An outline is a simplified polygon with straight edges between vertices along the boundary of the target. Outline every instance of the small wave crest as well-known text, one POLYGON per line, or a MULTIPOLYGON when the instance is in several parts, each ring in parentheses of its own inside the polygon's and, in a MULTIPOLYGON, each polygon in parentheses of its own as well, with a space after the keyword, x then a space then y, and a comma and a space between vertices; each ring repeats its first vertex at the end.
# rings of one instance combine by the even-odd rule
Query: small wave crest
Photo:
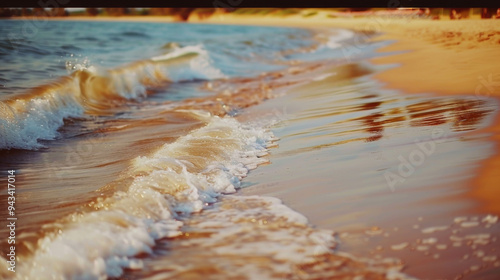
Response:
POLYGON ((181 47, 175 44, 168 44, 170 51, 163 55, 152 57, 151 60, 157 62, 166 62, 183 57, 195 55, 195 57, 189 61, 189 71, 185 71, 185 69, 170 69, 169 76, 173 81, 180 81, 197 79, 206 80, 218 79, 226 77, 221 70, 213 66, 208 51, 205 50, 202 45, 198 45, 181 47))
POLYGON ((6 103, 0 101, 0 149, 37 149, 44 146, 38 140, 50 140, 55 139, 58 135, 57 129, 64 124, 64 119, 75 116, 80 116, 83 112, 83 108, 74 95, 66 94, 60 95, 51 91, 43 98, 19 99, 12 102, 6 103))
POLYGON ((316 39, 320 42, 321 42, 323 47, 331 49, 336 49, 342 47, 344 42, 355 38, 356 34, 356 33, 350 30, 344 29, 335 29, 335 30, 327 32, 317 34, 316 39))
POLYGON ((0 149, 37 149, 44 146, 38 140, 54 140, 58 135, 57 131, 63 124, 65 118, 80 116, 85 113, 98 114, 104 110, 114 107, 122 100, 139 100, 147 96, 148 88, 163 85, 169 82, 178 82, 196 80, 209 80, 226 77, 220 70, 212 66, 208 53, 202 46, 188 46, 181 48, 177 48, 164 55, 147 60, 142 60, 120 68, 108 70, 85 64, 72 65, 71 69, 75 71, 53 83, 33 89, 29 93, 6 100, 0 104, 0 149))
POLYGON ((207 124, 203 127, 193 131, 172 143, 166 144, 151 155, 135 158, 127 175, 135 178, 126 191, 118 191, 108 198, 100 198, 89 204, 93 210, 82 213, 76 213, 57 223, 58 230, 53 233, 48 233, 38 241, 38 249, 20 265, 16 276, 23 279, 101 279, 120 276, 125 268, 140 268, 142 264, 135 256, 145 253, 149 254, 158 239, 177 236, 182 223, 175 219, 179 213, 188 213, 200 211, 206 204, 214 202, 221 193, 230 193, 240 186, 240 181, 249 171, 267 160, 259 157, 267 154, 266 144, 274 139, 272 133, 263 129, 241 124, 230 117, 221 118, 216 116, 206 117, 207 124))
POLYGON ((124 270, 139 271, 146 268, 144 256, 153 254, 153 248, 172 241, 172 259, 164 263, 157 276, 173 279, 184 273, 202 278, 204 271, 196 269, 204 266, 209 258, 214 263, 212 272, 222 278, 230 276, 252 279, 287 279, 294 275, 298 275, 297 279, 323 279, 342 276, 350 278, 365 276, 371 279, 409 279, 398 272, 401 267, 391 260, 376 262, 359 259, 333 250, 336 244, 333 231, 315 229, 309 225, 307 218, 284 205, 276 198, 256 196, 220 196, 235 192, 249 171, 268 160, 261 157, 268 154, 267 148, 276 139, 271 132, 257 125, 242 124, 233 118, 212 116, 194 111, 194 115, 205 121, 206 125, 179 138, 175 142, 164 145, 149 155, 139 156, 133 160, 125 176, 134 178, 126 190, 120 190, 107 198, 101 197, 90 203, 88 211, 76 213, 45 227, 57 229, 38 240, 38 247, 20 263, 15 276, 19 279, 103 279, 123 276, 124 270), (180 247, 195 248, 196 255, 177 257, 175 249, 180 247), (191 213, 203 210, 202 214, 185 219, 191 213), (180 216, 184 217, 184 222, 179 221, 180 216), (226 267, 235 267, 230 272, 226 267))

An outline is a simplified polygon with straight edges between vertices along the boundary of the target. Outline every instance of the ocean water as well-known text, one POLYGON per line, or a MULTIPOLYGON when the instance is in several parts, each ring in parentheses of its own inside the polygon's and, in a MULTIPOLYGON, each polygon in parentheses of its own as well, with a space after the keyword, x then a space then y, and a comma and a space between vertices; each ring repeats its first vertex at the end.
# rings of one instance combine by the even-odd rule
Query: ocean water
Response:
MULTIPOLYGON (((251 186, 244 178, 272 163, 272 156, 301 154, 352 142, 373 148, 384 141, 384 126, 426 127, 453 123, 443 120, 460 110, 475 112, 473 116, 458 117, 455 126, 466 131, 486 126, 494 106, 491 102, 471 100, 456 108, 444 102, 419 102, 418 98, 400 98, 398 94, 377 95, 375 86, 360 87, 352 80, 360 78, 368 79, 374 70, 367 70, 366 59, 382 55, 375 50, 391 42, 366 42, 367 35, 339 29, 311 30, 291 28, 199 24, 47 21, 31 34, 23 33, 23 21, 2 20, 0 24, 0 158, 2 190, 7 186, 8 170, 16 170, 16 273, 9 272, 6 253, 2 251, 1 278, 9 279, 412 279, 401 272, 404 263, 394 258, 361 257, 343 252, 334 230, 315 227, 304 214, 293 210, 277 198, 259 195, 237 195, 239 189, 251 186), (286 106, 253 114, 247 112, 271 99, 280 100, 292 91, 307 93, 298 118, 289 117, 286 106), (295 139, 294 148, 282 150, 276 132, 284 136, 283 143, 295 139), (415 114, 423 115, 409 125, 404 116, 415 114), (431 109, 436 106, 445 108, 435 114, 431 109), (381 108, 383 113, 372 115, 373 111, 381 108), (294 125, 285 125, 288 118, 294 125)), ((1 247, 7 248, 8 229, 0 227, 1 247)), ((350 155, 334 151, 332 157, 343 163, 350 155)), ((315 174, 323 169, 308 165, 313 170, 294 175, 315 174)), ((8 196, 5 190, 0 196, 0 205, 7 205, 8 196)), ((270 176, 267 180, 285 180, 287 175, 270 176)), ((335 197, 334 191, 322 190, 322 196, 335 197)), ((6 221, 9 212, 0 211, 0 220, 6 221)), ((369 176, 360 176, 369 183, 369 176)))
MULTIPOLYGON (((277 140, 269 128, 276 120, 276 115, 240 123, 235 117, 245 108, 279 95, 274 91, 298 82, 275 71, 291 70, 304 71, 319 61, 339 59, 339 43, 355 38, 353 32, 335 30, 327 34, 300 29, 267 27, 137 23, 47 21, 32 34, 21 33, 24 21, 0 21, 1 98, 0 125, 0 163, 5 181, 8 170, 16 170, 16 274, 6 270, 6 255, 2 256, 2 277, 18 279, 125 279, 134 273, 144 273, 132 278, 147 279, 218 278, 250 279, 309 277, 300 268, 324 259, 328 269, 311 268, 311 274, 397 276, 399 267, 396 261, 364 261, 348 255, 334 252, 335 240, 333 232, 314 229, 305 217, 282 204, 278 199, 258 196, 231 197, 250 170, 268 162, 266 156, 277 140), (220 264, 207 273, 206 253, 214 250, 218 256, 211 261, 220 264), (164 244, 178 244, 165 255, 164 244), (146 260, 154 260, 160 267, 144 266, 146 260), (334 267, 346 262, 350 265, 338 270, 334 267), (160 263, 171 264, 166 270, 160 263), (184 255, 185 262, 176 264, 184 255)), ((7 205, 7 194, 1 193, 1 202, 7 205)), ((2 238, 2 247, 7 246, 6 238, 2 238)), ((2 220, 6 220, 7 213, 1 212, 2 220)), ((2 237, 10 233, 2 228, 2 237)))

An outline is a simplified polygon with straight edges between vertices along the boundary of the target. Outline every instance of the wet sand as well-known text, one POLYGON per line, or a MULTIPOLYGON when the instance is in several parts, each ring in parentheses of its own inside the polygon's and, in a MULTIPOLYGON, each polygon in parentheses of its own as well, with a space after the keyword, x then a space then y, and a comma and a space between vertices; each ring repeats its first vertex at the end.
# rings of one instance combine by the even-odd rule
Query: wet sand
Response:
MULTIPOLYGON (((467 96, 445 98, 421 94, 405 94, 399 91, 383 89, 383 85, 373 79, 373 72, 356 70, 358 66, 352 65, 331 69, 336 75, 290 91, 286 96, 268 101, 258 106, 250 108, 239 118, 250 119, 268 114, 276 114, 283 121, 272 129, 280 139, 278 148, 271 150, 270 165, 262 166, 246 178, 248 188, 241 190, 240 195, 262 195, 278 197, 287 205, 308 217, 312 225, 337 231, 341 243, 337 250, 361 257, 380 258, 397 257, 406 265, 404 272, 422 279, 453 279, 461 274, 471 276, 470 269, 482 270, 491 275, 471 274, 479 279, 493 279, 499 272, 496 261, 497 238, 500 238, 500 228, 496 222, 490 223, 489 212, 481 211, 483 202, 472 199, 469 193, 481 162, 495 153, 494 145, 485 134, 478 135, 474 132, 491 124, 496 113, 498 104, 495 100, 477 100, 467 96), (393 186, 387 181, 386 173, 403 178, 393 186), (413 166, 413 170, 400 172, 399 168, 405 161, 413 166), (428 151, 422 157, 414 156, 422 150, 428 151), (423 149, 413 142, 425 143, 423 149)), ((370 71, 377 71, 375 64, 370 71)))
POLYGON ((271 164, 257 170, 247 178, 248 187, 240 193, 276 196, 297 211, 306 215, 315 226, 337 230, 342 241, 339 250, 366 257, 398 257, 406 266, 404 272, 423 279, 496 279, 500 271, 497 253, 500 230, 495 217, 500 213, 498 192, 500 159, 498 154, 500 119, 498 112, 500 45, 500 24, 493 20, 437 21, 410 19, 303 19, 296 17, 281 19, 270 17, 256 19, 249 16, 220 15, 209 19, 213 23, 263 24, 314 27, 341 27, 371 34, 375 31, 386 33, 375 37, 373 41, 390 40, 396 43, 379 50, 390 55, 372 59, 373 67, 392 66, 373 70, 373 75, 352 76, 352 69, 335 69, 335 73, 347 71, 345 79, 327 79, 290 92, 284 97, 267 102, 246 112, 250 118, 272 112, 277 113, 284 121, 275 128, 280 147, 270 153, 271 164), (417 148, 415 140, 435 144, 435 148, 411 174, 392 190, 384 176, 387 170, 398 176, 399 156, 408 158, 417 148), (359 87, 360 96, 339 97, 343 87, 359 87), (432 135, 445 133, 433 141, 432 135), (350 117, 356 112, 360 113, 357 118, 350 117))
MULTIPOLYGON (((376 74, 375 78, 385 83, 384 87, 401 90, 407 93, 428 93, 444 95, 466 95, 497 98, 500 94, 500 22, 496 20, 483 20, 477 19, 454 21, 445 19, 431 20, 372 17, 364 18, 329 18, 327 12, 319 12, 314 16, 305 18, 297 15, 284 17, 228 14, 215 14, 210 17, 200 19, 195 13, 188 21, 196 23, 265 25, 317 28, 335 27, 346 28, 371 35, 375 32, 384 34, 374 37, 373 41, 389 40, 395 43, 379 50, 383 52, 390 52, 392 55, 373 59, 372 62, 380 65, 395 64, 399 66, 376 74)), ((482 129, 477 133, 490 133, 491 140, 495 143, 497 151, 494 155, 483 161, 480 169, 476 174, 474 186, 469 195, 481 200, 484 211, 491 211, 500 215, 500 204, 496 202, 500 194, 498 188, 492 187, 500 185, 500 176, 497 171, 500 167, 500 115, 491 126, 482 129)), ((171 22, 173 18, 150 16, 146 17, 74 17, 69 20, 110 20, 171 22)), ((356 53, 345 53, 346 62, 356 53)))

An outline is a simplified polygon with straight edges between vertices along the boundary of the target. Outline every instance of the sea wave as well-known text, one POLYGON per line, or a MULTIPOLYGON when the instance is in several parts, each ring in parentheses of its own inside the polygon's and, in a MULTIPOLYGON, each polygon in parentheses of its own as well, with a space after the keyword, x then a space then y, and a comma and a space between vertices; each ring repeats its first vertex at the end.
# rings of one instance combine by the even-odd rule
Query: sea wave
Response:
POLYGON ((122 276, 125 271, 141 271, 146 267, 144 256, 153 254, 155 248, 166 242, 176 242, 174 246, 197 247, 199 255, 175 259, 162 265, 165 269, 159 272, 162 278, 175 279, 184 274, 197 275, 198 262, 213 259, 215 274, 230 275, 236 278, 261 279, 284 279, 293 276, 298 279, 325 279, 331 277, 354 277, 367 276, 373 279, 410 279, 399 272, 401 266, 391 259, 375 262, 332 251, 337 242, 333 231, 316 229, 311 226, 306 217, 285 206, 279 199, 270 197, 222 195, 234 193, 241 185, 241 181, 251 170, 268 161, 264 157, 277 138, 260 124, 243 124, 231 117, 220 117, 197 111, 192 111, 193 116, 204 121, 206 125, 192 131, 171 143, 165 144, 149 155, 140 156, 132 160, 123 177, 134 178, 128 187, 117 190, 111 196, 98 198, 88 204, 88 208, 44 226, 47 231, 37 243, 25 246, 32 249, 31 255, 25 256, 16 269, 15 279, 104 279, 122 276), (189 215, 204 210, 201 215, 189 215), (230 272, 225 267, 235 267, 230 272))
POLYGON ((205 116, 206 125, 180 138, 175 142, 164 145, 151 155, 138 157, 132 163, 127 175, 135 178, 126 191, 119 191, 107 198, 100 198, 90 204, 92 210, 84 213, 76 213, 54 224, 58 229, 39 240, 37 248, 33 255, 22 262, 16 275, 19 279, 104 279, 121 275, 124 268, 132 269, 141 267, 141 262, 136 256, 143 253, 149 254, 158 239, 177 236, 182 223, 176 219, 179 214, 197 212, 203 209, 204 205, 214 202, 221 193, 233 193, 240 185, 240 181, 250 170, 267 160, 260 157, 268 153, 266 147, 274 139, 272 133, 263 129, 244 125, 230 117, 205 116))
POLYGON ((0 149, 38 149, 45 146, 39 140, 54 140, 58 135, 57 130, 63 125, 66 118, 80 116, 85 113, 98 114, 111 107, 115 107, 125 100, 139 100, 147 96, 149 88, 162 86, 167 83, 197 80, 212 80, 226 77, 221 71, 213 66, 208 53, 201 45, 176 48, 163 55, 146 60, 142 60, 119 68, 108 70, 86 65, 75 65, 73 73, 50 84, 38 87, 25 94, 12 97, 0 103, 0 149))
POLYGON ((337 29, 335 33, 329 36, 325 44, 326 47, 332 49, 338 48, 342 47, 342 42, 346 41, 354 38, 356 34, 353 31, 341 29, 337 29))

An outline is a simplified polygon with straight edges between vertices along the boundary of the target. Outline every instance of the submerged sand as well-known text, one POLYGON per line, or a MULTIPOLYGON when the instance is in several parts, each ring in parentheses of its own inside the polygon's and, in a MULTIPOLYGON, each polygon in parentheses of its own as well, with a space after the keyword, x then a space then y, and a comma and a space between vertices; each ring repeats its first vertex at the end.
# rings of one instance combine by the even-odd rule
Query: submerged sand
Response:
MULTIPOLYGON (((388 55, 372 59, 372 63, 381 67, 392 66, 384 70, 376 69, 370 77, 376 81, 368 91, 361 86, 364 82, 355 75, 353 69, 333 69, 332 73, 348 72, 344 78, 329 78, 289 92, 287 96, 250 109, 247 114, 253 117, 273 111, 284 119, 284 124, 276 128, 280 147, 272 152, 270 158, 273 164, 263 167, 246 178, 252 187, 243 190, 242 194, 272 195, 283 199, 285 203, 308 217, 314 225, 339 231, 342 242, 340 250, 366 257, 399 257, 406 266, 405 273, 425 279, 496 279, 500 271, 497 253, 500 230, 495 217, 500 214, 499 192, 500 178, 498 171, 500 166, 499 143, 500 117, 498 113, 500 86, 500 23, 494 20, 435 21, 430 20, 373 18, 343 19, 289 17, 282 19, 274 17, 237 16, 224 14, 212 17, 204 22, 244 24, 281 25, 317 28, 324 27, 342 27, 365 33, 367 39, 374 33, 383 33, 370 39, 374 41, 390 40, 395 43, 378 50, 388 55), (384 171, 395 170, 400 162, 391 161, 401 155, 408 156, 416 149, 413 141, 432 137, 433 128, 447 132, 419 170, 391 191, 383 177, 384 171), (359 119, 351 119, 349 108, 338 104, 356 98, 357 111, 377 110, 359 119), (340 98, 336 89, 346 86, 359 86, 360 96, 340 98), (404 97, 390 96, 393 90, 404 97), (400 142, 397 134, 406 134, 400 142), (402 106, 390 99, 398 99, 402 106), (368 133, 365 137, 360 131, 368 133)), ((350 54, 346 53, 346 62, 350 62, 350 54)))

